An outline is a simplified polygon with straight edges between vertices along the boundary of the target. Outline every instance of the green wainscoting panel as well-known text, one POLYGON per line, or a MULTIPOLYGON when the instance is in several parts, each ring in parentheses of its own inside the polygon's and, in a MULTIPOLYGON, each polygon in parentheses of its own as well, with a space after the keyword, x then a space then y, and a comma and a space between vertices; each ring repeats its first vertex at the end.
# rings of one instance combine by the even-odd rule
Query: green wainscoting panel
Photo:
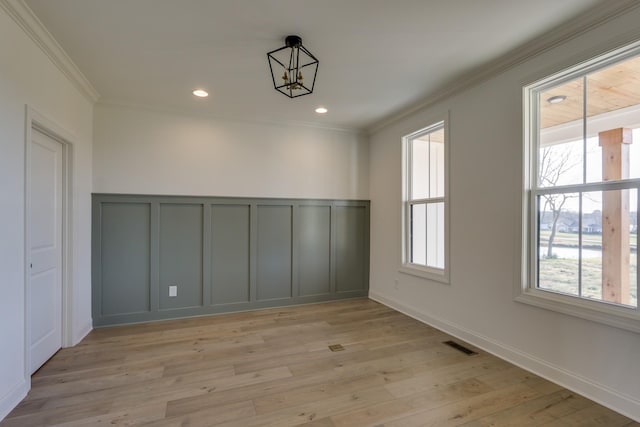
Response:
POLYGON ((329 294, 331 290, 331 205, 320 206, 300 205, 298 219, 298 266, 299 294, 303 296, 325 294, 329 294))
POLYGON ((160 208, 160 236, 159 243, 160 247, 159 282, 160 310, 175 309, 189 307, 198 307, 203 305, 203 276, 202 272, 203 262, 203 204, 173 204, 161 203, 160 208), (177 296, 169 296, 169 286, 176 286, 177 296))
POLYGON ((368 283, 367 274, 369 268, 368 263, 368 221, 368 209, 363 206, 336 206, 335 211, 336 233, 336 292, 346 292, 366 289, 368 283))
POLYGON ((292 298, 292 206, 259 205, 257 209, 258 216, 257 245, 257 300, 288 299, 292 298))
POLYGON ((213 205, 211 218, 211 287, 212 291, 210 305, 250 302, 250 205, 213 205))
POLYGON ((150 312, 150 255, 151 251, 150 234, 150 205, 141 203, 122 203, 118 204, 106 203, 101 206, 101 221, 100 226, 102 238, 102 256, 100 260, 100 282, 102 286, 94 291, 99 292, 100 298, 100 305, 95 308, 101 316, 107 316, 146 312, 150 312))
POLYGON ((93 200, 92 251, 92 298, 93 320, 96 327, 248 310, 367 296, 369 267, 369 202, 357 200, 330 200, 94 194, 93 200), (177 286, 177 296, 169 296, 170 286, 177 286))

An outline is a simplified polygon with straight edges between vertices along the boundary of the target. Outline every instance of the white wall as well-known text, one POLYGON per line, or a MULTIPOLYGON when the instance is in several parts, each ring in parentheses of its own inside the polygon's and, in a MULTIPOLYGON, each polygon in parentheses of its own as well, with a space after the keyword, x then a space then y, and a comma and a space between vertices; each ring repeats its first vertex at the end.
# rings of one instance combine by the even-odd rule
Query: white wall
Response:
POLYGON ((29 387, 29 376, 25 377, 24 355, 25 313, 24 291, 25 281, 24 235, 25 149, 25 104, 73 135, 74 167, 73 187, 74 207, 74 246, 72 323, 71 338, 75 344, 91 328, 90 297, 90 222, 92 103, 81 95, 26 34, 18 27, 10 16, 0 6, 0 222, 2 228, 0 236, 0 420, 23 398, 29 387))
POLYGON ((94 156, 94 192, 141 194, 318 198, 368 199, 368 145, 365 138, 355 133, 315 128, 220 120, 98 104, 95 109, 94 156))
POLYGON ((519 303, 514 301, 514 285, 520 278, 522 186, 522 86, 614 46, 633 32, 639 37, 637 25, 640 20, 640 9, 632 12, 525 62, 474 87, 396 121, 377 131, 371 137, 370 155, 371 231, 371 296, 555 381, 597 400, 640 421, 640 338, 638 334, 519 303), (450 170, 451 283, 446 285, 399 273, 401 241, 401 137, 442 119, 448 110, 450 114, 450 170))

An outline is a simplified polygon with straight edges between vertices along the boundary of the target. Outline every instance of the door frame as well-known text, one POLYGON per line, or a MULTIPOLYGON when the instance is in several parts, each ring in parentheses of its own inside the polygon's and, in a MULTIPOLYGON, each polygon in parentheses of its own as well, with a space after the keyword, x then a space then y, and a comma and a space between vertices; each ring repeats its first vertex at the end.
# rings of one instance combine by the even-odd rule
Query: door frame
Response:
POLYGON ((61 270, 62 275, 61 316, 62 347, 67 347, 73 345, 73 320, 72 316, 73 298, 73 223, 72 219, 73 207, 73 143, 75 139, 72 134, 28 105, 25 105, 25 153, 24 220, 24 302, 25 306, 24 331, 25 347, 24 356, 25 379, 30 385, 31 369, 31 281, 30 275, 31 253, 30 247, 31 235, 30 215, 31 211, 31 146, 34 129, 46 135, 62 145, 62 214, 61 251, 62 255, 61 270))

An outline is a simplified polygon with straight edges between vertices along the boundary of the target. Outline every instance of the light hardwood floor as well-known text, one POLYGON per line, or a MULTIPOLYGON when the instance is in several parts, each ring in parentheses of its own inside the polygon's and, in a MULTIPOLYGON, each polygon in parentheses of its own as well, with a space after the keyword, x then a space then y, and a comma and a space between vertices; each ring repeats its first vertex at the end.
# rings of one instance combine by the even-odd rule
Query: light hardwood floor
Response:
POLYGON ((311 426, 529 426, 640 426, 627 418, 486 353, 468 356, 441 343, 452 337, 375 302, 361 299, 95 330, 75 348, 63 349, 33 376, 31 393, 0 425, 1 426, 171 426, 290 426, 304 424, 311 426), (345 350, 333 352, 327 346, 341 344, 345 350))

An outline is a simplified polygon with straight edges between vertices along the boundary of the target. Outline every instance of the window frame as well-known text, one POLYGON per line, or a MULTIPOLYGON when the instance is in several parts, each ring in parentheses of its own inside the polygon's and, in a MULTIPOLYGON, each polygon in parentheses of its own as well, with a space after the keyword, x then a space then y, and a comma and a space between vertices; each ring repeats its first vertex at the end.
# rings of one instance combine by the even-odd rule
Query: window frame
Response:
MULTIPOLYGON (((538 186, 539 110, 538 94, 546 90, 640 55, 640 42, 636 42, 603 54, 564 70, 550 75, 539 81, 523 86, 523 168, 522 255, 521 278, 515 290, 515 300, 524 303, 635 332, 640 332, 640 305, 636 308, 538 288, 538 215, 538 195, 554 193, 581 193, 596 191, 638 189, 637 212, 640 212, 640 179, 628 179, 613 181, 585 182, 578 184, 544 187, 538 186)), ((637 285, 640 289, 640 270, 636 270, 637 285)), ((640 266, 640 251, 636 251, 637 267, 640 266)))
POLYGON ((450 145, 449 138, 448 117, 440 117, 427 126, 402 137, 402 243, 400 272, 446 284, 449 284, 450 267, 449 244, 449 196, 449 159, 450 145), (444 192, 443 196, 418 199, 411 199, 412 179, 412 140, 433 132, 438 131, 442 128, 444 135, 444 160, 443 164, 444 192), (443 253, 444 259, 443 268, 432 267, 411 263, 411 205, 443 203, 444 215, 443 213, 444 227, 443 243, 444 247, 443 253))

